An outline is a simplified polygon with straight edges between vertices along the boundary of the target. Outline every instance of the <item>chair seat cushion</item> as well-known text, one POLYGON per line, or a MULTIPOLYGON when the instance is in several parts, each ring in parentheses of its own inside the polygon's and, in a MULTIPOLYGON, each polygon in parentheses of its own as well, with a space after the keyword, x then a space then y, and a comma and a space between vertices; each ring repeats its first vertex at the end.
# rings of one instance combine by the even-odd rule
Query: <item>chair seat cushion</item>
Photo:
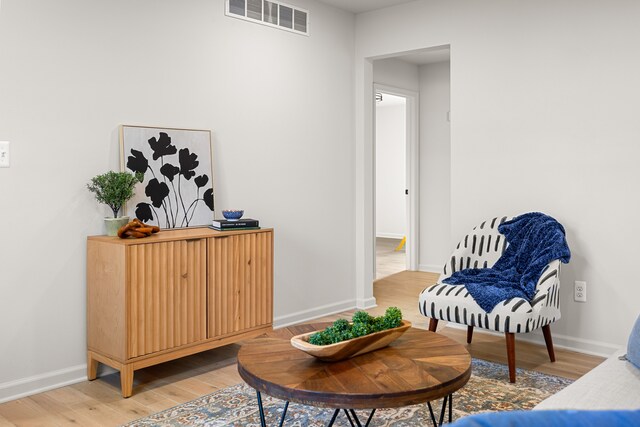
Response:
POLYGON ((419 309, 422 314, 431 318, 502 332, 522 333, 531 331, 554 322, 560 318, 560 312, 546 313, 538 309, 544 304, 538 304, 534 307, 523 298, 514 298, 498 303, 490 313, 485 312, 475 301, 463 285, 453 285, 438 283, 433 286, 422 291, 419 300, 419 309))

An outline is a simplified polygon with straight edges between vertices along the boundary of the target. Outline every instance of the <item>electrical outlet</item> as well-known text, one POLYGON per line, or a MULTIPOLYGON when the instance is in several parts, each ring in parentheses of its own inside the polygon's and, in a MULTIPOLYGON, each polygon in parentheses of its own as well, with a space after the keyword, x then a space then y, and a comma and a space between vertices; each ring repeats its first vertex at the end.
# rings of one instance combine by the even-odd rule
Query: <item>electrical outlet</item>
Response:
POLYGON ((0 141, 0 168, 6 168, 10 167, 10 143, 7 141, 0 141))
POLYGON ((575 281, 574 286, 574 301, 579 302, 586 302, 587 300, 587 286, 586 281, 575 281))

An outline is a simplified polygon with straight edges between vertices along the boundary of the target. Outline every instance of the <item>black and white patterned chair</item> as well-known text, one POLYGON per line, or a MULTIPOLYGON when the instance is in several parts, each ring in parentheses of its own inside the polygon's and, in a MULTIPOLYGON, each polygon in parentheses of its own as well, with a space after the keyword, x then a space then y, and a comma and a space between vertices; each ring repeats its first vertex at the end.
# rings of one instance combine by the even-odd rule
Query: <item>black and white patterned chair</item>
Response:
POLYGON ((551 334, 549 325, 561 318, 559 304, 559 284, 560 261, 554 260, 548 264, 537 283, 535 297, 529 302, 521 298, 514 298, 501 302, 488 314, 474 300, 464 286, 445 284, 441 282, 456 271, 467 268, 481 268, 491 267, 500 257, 508 245, 504 236, 498 232, 498 225, 512 218, 504 217, 497 217, 484 222, 475 228, 459 243, 446 264, 436 284, 422 291, 419 298, 419 310, 425 316, 430 318, 429 330, 435 331, 439 320, 467 325, 467 343, 471 343, 474 327, 505 333, 510 382, 515 382, 515 333, 526 333, 542 328, 550 360, 554 362, 555 358, 551 334))

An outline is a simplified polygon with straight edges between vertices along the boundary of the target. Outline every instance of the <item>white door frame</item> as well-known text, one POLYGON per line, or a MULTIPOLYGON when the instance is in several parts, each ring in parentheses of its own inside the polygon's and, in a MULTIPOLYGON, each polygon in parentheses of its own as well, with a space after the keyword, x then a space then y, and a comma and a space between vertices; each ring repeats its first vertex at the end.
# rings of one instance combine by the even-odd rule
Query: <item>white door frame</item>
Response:
MULTIPOLYGON (((406 239, 406 269, 412 271, 418 270, 419 234, 419 135, 419 92, 381 84, 373 83, 373 122, 375 130, 376 111, 375 106, 375 92, 381 92, 406 98, 406 184, 408 191, 406 203, 407 231, 406 239)), ((373 215, 373 241, 374 247, 372 253, 375 259, 376 254, 375 247, 376 232, 375 225, 375 216, 376 196, 375 179, 373 179, 373 204, 374 208, 373 215)), ((373 164, 374 178, 376 173, 375 167, 376 161, 375 157, 376 131, 373 131, 373 164)), ((376 278, 376 262, 372 262, 373 268, 373 277, 376 278)))

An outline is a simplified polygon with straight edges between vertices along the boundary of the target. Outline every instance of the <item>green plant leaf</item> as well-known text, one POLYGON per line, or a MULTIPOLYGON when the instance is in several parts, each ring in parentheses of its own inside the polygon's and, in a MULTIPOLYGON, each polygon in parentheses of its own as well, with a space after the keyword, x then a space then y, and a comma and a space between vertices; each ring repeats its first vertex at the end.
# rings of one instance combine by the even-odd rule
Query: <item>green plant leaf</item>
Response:
POLYGON ((134 196, 134 186, 143 180, 143 174, 138 171, 135 175, 128 172, 119 172, 109 171, 107 173, 95 176, 87 185, 88 189, 95 194, 96 200, 109 206, 112 210, 115 218, 123 205, 134 196))

